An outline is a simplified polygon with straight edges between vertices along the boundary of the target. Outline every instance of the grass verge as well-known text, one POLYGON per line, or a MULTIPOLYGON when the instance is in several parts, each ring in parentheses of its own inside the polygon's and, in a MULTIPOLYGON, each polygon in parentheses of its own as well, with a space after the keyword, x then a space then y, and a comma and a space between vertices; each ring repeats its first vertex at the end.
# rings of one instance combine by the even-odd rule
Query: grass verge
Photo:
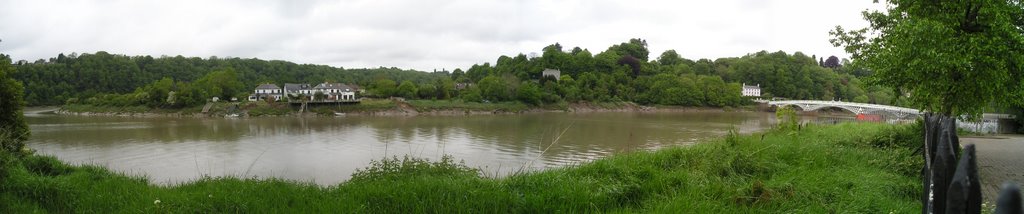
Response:
POLYGON ((478 111, 519 112, 525 111, 530 109, 530 106, 521 102, 510 101, 510 102, 481 103, 477 102, 467 102, 460 100, 410 100, 406 102, 420 112, 452 110, 478 111))
POLYGON ((23 213, 40 211, 101 213, 122 212, 164 213, 207 212, 340 212, 363 213, 496 213, 581 212, 750 213, 918 213, 921 207, 917 201, 921 189, 918 174, 922 161, 912 153, 919 143, 917 126, 892 126, 876 124, 842 124, 828 127, 809 126, 800 131, 779 130, 751 135, 730 134, 720 139, 685 147, 672 147, 649 152, 638 152, 615 155, 581 165, 517 174, 502 178, 490 178, 449 158, 433 161, 411 158, 391 158, 373 162, 370 166, 353 174, 351 180, 337 185, 324 187, 313 184, 273 179, 208 178, 169 187, 156 186, 139 177, 127 176, 94 166, 70 166, 50 157, 28 156, 5 166, 7 178, 0 182, 0 206, 6 213, 23 213))

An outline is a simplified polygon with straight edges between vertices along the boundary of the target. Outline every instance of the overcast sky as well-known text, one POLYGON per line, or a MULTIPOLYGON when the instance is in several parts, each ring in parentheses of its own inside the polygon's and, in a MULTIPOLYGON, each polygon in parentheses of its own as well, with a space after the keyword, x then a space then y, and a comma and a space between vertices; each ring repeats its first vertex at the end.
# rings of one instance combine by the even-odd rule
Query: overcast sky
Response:
POLYGON ((491 1, 487 0, 351 0, 341 1, 297 0, 287 1, 257 0, 217 1, 195 0, 146 1, 130 0, 0 0, 0 53, 11 55, 14 60, 30 60, 54 57, 59 53, 90 53, 98 51, 129 55, 210 56, 272 59, 355 68, 384 66, 423 70, 466 68, 475 63, 493 62, 501 55, 540 52, 543 47, 557 42, 567 49, 578 46, 597 54, 610 46, 636 38, 647 39, 653 60, 665 50, 674 49, 686 58, 695 59, 740 56, 761 50, 794 52, 801 51, 808 55, 847 57, 845 53, 828 42, 828 31, 839 25, 849 28, 866 26, 859 13, 865 9, 881 7, 870 0, 823 1, 819 0, 707 0, 703 1, 571 0, 558 1, 532 0, 491 1))

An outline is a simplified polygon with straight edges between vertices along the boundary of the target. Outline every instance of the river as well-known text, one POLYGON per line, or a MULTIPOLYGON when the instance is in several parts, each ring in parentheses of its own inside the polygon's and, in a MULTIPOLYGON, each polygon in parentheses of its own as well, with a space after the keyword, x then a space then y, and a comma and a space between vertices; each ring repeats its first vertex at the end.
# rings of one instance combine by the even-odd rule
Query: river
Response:
POLYGON ((539 113, 500 115, 387 117, 355 116, 321 118, 299 117, 237 118, 141 118, 28 114, 26 118, 33 133, 27 145, 41 154, 54 156, 69 163, 98 165, 129 174, 146 176, 154 183, 166 185, 190 181, 205 176, 273 177, 331 185, 347 180, 355 170, 368 166, 371 160, 406 155, 435 160, 446 154, 482 170, 489 176, 499 176, 522 170, 532 170, 576 164, 618 153, 689 144, 724 135, 732 128, 744 134, 769 128, 775 122, 773 113, 752 112, 602 112, 598 113, 539 113))

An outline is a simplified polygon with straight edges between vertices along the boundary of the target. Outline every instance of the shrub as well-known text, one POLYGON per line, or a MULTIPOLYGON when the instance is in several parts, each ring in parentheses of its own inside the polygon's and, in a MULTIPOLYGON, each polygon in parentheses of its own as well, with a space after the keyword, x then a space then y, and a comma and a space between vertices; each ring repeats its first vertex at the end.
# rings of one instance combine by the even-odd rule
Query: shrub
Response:
POLYGON ((355 170, 349 182, 354 183, 378 180, 392 180, 396 179, 438 176, 449 176, 453 177, 472 176, 479 176, 481 171, 468 167, 462 162, 455 162, 452 156, 446 155, 436 162, 432 162, 426 159, 407 156, 400 160, 396 157, 386 158, 376 161, 371 161, 370 166, 364 169, 355 170))

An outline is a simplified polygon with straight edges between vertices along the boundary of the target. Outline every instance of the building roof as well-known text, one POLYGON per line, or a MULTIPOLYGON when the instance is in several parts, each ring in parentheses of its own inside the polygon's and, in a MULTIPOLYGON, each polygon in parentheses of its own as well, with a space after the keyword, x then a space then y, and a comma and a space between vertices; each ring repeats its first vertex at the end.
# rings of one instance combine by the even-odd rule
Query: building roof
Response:
POLYGON ((284 90, 289 93, 297 93, 298 90, 306 89, 310 89, 310 85, 308 84, 301 84, 285 83, 284 86, 284 90))
POLYGON ((351 87, 345 84, 341 83, 323 83, 318 85, 313 89, 330 89, 347 90, 351 91, 352 89, 351 87))
POLYGON ((543 75, 560 75, 560 70, 556 69, 544 69, 546 70, 542 71, 543 75))
POLYGON ((282 89, 275 84, 271 84, 267 83, 269 84, 262 84, 256 87, 257 90, 264 89, 282 89))
POLYGON ((742 86, 744 90, 749 89, 753 89, 760 90, 760 89, 759 85, 747 85, 743 84, 742 86))

